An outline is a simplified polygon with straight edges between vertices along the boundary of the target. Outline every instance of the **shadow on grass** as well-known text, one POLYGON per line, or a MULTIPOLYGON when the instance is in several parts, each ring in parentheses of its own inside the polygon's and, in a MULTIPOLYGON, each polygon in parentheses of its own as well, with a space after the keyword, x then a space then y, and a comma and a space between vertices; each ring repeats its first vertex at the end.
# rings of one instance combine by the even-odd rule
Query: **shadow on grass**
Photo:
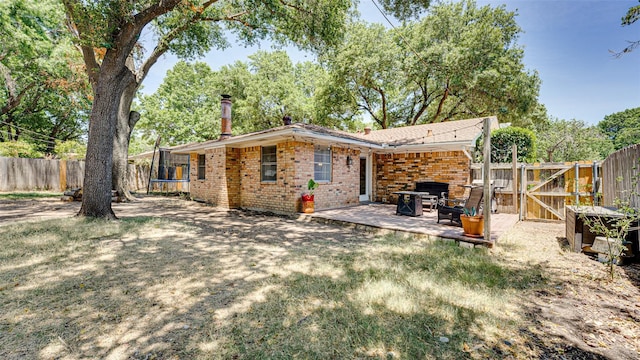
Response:
POLYGON ((312 228, 291 219, 239 213, 193 212, 187 215, 169 209, 162 218, 134 217, 115 222, 81 220, 45 221, 0 228, 0 241, 11 246, 0 251, 0 305, 4 312, 0 320, 0 357, 10 359, 72 357, 107 358, 319 358, 468 358, 474 354, 486 358, 505 355, 494 348, 501 328, 515 326, 518 319, 510 304, 514 291, 545 283, 544 269, 533 265, 511 270, 481 249, 471 250, 440 242, 425 244, 405 238, 387 237, 379 238, 334 226, 314 224, 312 228))

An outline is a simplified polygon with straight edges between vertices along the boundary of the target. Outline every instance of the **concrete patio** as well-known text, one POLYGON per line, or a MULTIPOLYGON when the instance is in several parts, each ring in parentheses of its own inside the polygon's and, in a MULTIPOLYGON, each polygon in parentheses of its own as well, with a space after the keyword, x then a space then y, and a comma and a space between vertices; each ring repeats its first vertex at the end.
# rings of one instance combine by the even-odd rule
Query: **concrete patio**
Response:
POLYGON ((301 215, 301 220, 315 221, 327 223, 334 223, 370 231, 391 232, 425 237, 431 240, 445 240, 456 241, 462 246, 485 246, 492 247, 502 234, 518 222, 518 214, 491 214, 491 240, 467 237, 463 235, 463 231, 461 227, 453 225, 446 219, 437 224, 437 210, 424 211, 422 216, 414 217, 396 215, 396 205, 369 203, 356 206, 317 211, 314 213, 301 215))

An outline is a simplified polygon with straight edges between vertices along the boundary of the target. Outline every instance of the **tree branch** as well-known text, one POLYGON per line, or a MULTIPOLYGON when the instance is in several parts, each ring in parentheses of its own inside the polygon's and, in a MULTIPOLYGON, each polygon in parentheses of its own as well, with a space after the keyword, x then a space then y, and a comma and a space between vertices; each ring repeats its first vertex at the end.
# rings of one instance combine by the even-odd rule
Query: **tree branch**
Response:
POLYGON ((384 125, 382 121, 374 114, 372 107, 366 96, 358 86, 357 90, 360 95, 361 99, 365 102, 366 106, 359 104, 358 105, 361 109, 366 110, 372 117, 375 121, 381 125, 381 127, 384 125))
POLYGON ((203 11, 218 1, 208 1, 201 6, 194 14, 193 16, 182 25, 173 29, 160 40, 149 57, 144 62, 136 75, 136 82, 141 83, 147 75, 150 69, 157 61, 168 49, 169 45, 179 34, 185 30, 192 24, 198 21, 208 21, 212 22, 221 21, 236 21, 241 23, 246 26, 250 26, 245 22, 241 21, 239 18, 249 12, 245 11, 239 13, 218 18, 208 18, 202 16, 203 11))
POLYGON ((410 125, 416 125, 419 119, 422 115, 427 109, 429 104, 423 103, 422 104, 414 116, 410 125))
POLYGON ((434 119, 436 119, 442 112, 444 103, 448 97, 449 95, 450 90, 449 85, 450 85, 450 81, 451 80, 447 79, 447 83, 444 91, 441 98, 435 115, 434 114, 434 119))
POLYGON ((26 95, 28 91, 35 87, 37 84, 35 81, 28 84, 21 91, 17 92, 17 84, 11 75, 10 71, 4 64, 0 63, 0 71, 4 78, 8 94, 7 103, 0 109, 0 114, 6 114, 12 111, 19 106, 22 100, 26 95))
POLYGON ((308 15, 312 15, 312 12, 309 11, 300 7, 286 2, 282 0, 280 0, 280 3, 285 6, 296 10, 297 11, 302 13, 306 13, 308 15))
POLYGON ((9 95, 9 99, 13 97, 15 97, 16 89, 17 84, 11 75, 11 72, 9 68, 4 65, 5 64, 0 63, 0 73, 2 73, 6 85, 7 91, 9 95))
POLYGON ((85 71, 86 71, 89 81, 94 92, 95 92, 95 87, 97 83, 100 70, 100 66, 97 61, 95 52, 92 47, 82 45, 80 48, 86 67, 85 71))
MULTIPOLYGON (((140 12, 134 16, 134 23, 139 26, 141 25, 140 30, 149 23, 161 15, 165 14, 169 12, 175 8, 183 0, 161 0, 156 4, 148 7, 140 12)), ((218 1, 216 0, 206 2, 210 5, 218 1)))
POLYGON ((78 14, 75 9, 79 6, 79 2, 72 0, 62 0, 63 4, 66 10, 66 19, 67 27, 72 35, 77 39, 80 45, 77 45, 83 57, 86 67, 86 72, 93 90, 95 91, 95 85, 97 82, 100 66, 97 61, 95 52, 89 45, 82 45, 83 30, 78 27, 78 25, 73 19, 87 15, 85 14, 78 14))

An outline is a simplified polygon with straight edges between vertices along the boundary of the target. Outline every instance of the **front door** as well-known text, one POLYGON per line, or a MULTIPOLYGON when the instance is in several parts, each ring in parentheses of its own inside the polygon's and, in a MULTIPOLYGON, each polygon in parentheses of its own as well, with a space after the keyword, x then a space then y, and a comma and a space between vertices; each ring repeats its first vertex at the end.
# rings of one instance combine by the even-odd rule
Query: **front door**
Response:
POLYGON ((370 169, 369 162, 367 157, 360 157, 360 184, 359 201, 370 201, 370 169))

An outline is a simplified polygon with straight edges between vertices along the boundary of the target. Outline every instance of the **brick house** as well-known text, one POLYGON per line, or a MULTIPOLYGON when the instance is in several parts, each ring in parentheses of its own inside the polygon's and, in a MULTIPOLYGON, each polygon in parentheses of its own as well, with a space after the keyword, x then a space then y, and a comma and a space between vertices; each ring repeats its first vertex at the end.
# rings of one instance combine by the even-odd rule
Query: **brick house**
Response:
MULTIPOLYGON (((230 100, 223 99, 222 134, 219 139, 174 148, 171 153, 190 154, 190 192, 192 197, 222 207, 247 209, 280 213, 293 213, 301 211, 301 196, 309 179, 314 178, 320 185, 315 192, 315 210, 358 205, 362 200, 392 203, 398 199, 391 193, 405 189, 413 189, 417 181, 436 181, 449 183, 451 196, 461 196, 464 190, 460 185, 469 183, 471 156, 470 152, 482 131, 483 119, 479 118, 372 131, 368 129, 361 133, 351 133, 329 129, 309 124, 285 122, 282 126, 258 132, 231 137, 230 100)), ((498 119, 491 117, 492 128, 498 128, 498 119)))

